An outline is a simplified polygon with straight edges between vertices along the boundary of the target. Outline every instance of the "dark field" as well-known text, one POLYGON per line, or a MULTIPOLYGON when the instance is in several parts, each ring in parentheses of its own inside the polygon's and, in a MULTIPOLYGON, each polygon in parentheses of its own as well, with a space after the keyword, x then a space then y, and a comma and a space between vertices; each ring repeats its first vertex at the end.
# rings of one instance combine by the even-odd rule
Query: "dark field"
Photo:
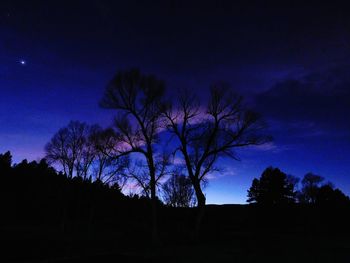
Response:
POLYGON ((158 242, 152 245, 151 216, 151 201, 144 197, 123 195, 118 189, 97 182, 85 181, 77 177, 69 179, 62 174, 58 174, 44 163, 25 163, 0 170, 0 238, 1 246, 0 262, 83 262, 87 261, 100 262, 350 262, 350 208, 347 204, 331 205, 307 205, 295 204, 276 206, 238 205, 207 205, 199 231, 195 236, 195 224, 198 212, 196 208, 170 208, 158 202, 158 242))
POLYGON ((90 260, 97 262, 346 262, 350 261, 349 212, 339 208, 325 208, 292 206, 288 207, 264 208, 239 205, 207 206, 199 238, 193 240, 192 236, 193 222, 195 215, 195 209, 178 209, 162 207, 160 211, 159 220, 160 243, 156 246, 151 246, 148 216, 144 207, 130 202, 129 204, 123 203, 110 208, 109 212, 101 213, 94 219, 93 226, 89 228, 88 222, 78 215, 75 219, 71 219, 63 232, 58 220, 50 219, 42 215, 32 214, 25 217, 17 212, 18 217, 12 221, 3 220, 1 227, 1 257, 2 261, 35 262, 83 262, 90 260))

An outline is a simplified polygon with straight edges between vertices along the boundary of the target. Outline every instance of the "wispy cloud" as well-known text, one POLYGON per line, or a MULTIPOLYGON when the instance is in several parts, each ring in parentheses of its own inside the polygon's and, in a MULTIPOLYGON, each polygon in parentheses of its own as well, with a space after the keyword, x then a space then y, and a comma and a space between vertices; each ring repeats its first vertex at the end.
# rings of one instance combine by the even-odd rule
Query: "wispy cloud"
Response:
POLYGON ((227 165, 223 165, 220 170, 221 171, 216 171, 208 174, 206 177, 206 179, 210 181, 213 180, 217 180, 226 177, 230 176, 234 176, 237 175, 237 171, 235 171, 232 167, 227 165))

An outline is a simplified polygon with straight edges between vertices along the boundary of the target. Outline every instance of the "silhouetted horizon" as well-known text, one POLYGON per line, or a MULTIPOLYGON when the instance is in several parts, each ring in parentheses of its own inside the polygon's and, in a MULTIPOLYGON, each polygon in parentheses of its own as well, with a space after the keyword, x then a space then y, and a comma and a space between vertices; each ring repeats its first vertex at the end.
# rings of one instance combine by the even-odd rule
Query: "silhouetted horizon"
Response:
POLYGON ((293 187, 297 182, 294 178, 287 176, 277 168, 269 167, 265 170, 259 179, 254 179, 248 195, 256 203, 247 205, 206 205, 199 232, 194 236, 198 208, 183 206, 187 199, 177 198, 175 184, 185 186, 177 176, 168 186, 166 204, 157 200, 158 228, 158 242, 135 242, 135 237, 143 236, 145 240, 150 240, 151 232, 151 199, 144 196, 122 194, 118 183, 106 184, 98 178, 85 178, 81 175, 70 178, 67 174, 58 173, 48 165, 46 161, 34 162, 24 161, 14 166, 11 161, 11 153, 0 154, 0 199, 2 210, 0 221, 3 249, 0 260, 67 262, 80 262, 88 259, 98 262, 108 262, 119 260, 130 262, 165 262, 211 262, 219 257, 221 262, 230 262, 234 259, 243 262, 284 259, 290 261, 309 262, 314 259, 318 262, 345 262, 349 260, 348 246, 350 199, 329 183, 323 183, 324 178, 313 174, 308 174, 303 178, 301 191, 296 195, 293 187), (206 247, 205 251, 194 249, 206 247))

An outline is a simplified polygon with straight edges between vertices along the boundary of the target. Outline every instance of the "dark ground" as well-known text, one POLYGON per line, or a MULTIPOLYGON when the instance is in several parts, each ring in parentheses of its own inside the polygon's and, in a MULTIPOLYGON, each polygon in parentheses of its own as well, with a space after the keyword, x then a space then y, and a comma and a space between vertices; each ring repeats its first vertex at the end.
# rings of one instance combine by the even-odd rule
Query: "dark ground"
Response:
POLYGON ((136 197, 125 197, 118 189, 76 178, 70 179, 58 174, 43 162, 24 163, 11 167, 7 161, 0 170, 0 262, 192 262, 350 262, 350 209, 349 205, 335 206, 304 206, 296 204, 282 207, 264 207, 240 205, 207 206, 199 235, 195 241, 193 237, 194 224, 197 210, 193 208, 171 208, 160 205, 158 210, 159 232, 159 245, 151 246, 150 215, 150 204, 148 199, 136 197))
POLYGON ((115 222, 110 218, 100 218, 95 221, 93 234, 89 235, 83 223, 75 222, 63 234, 59 226, 42 223, 14 223, 2 224, 1 228, 2 260, 12 262, 84 262, 88 260, 96 262, 350 262, 349 216, 344 209, 307 207, 296 206, 277 208, 263 208, 248 206, 228 205, 226 206, 208 206, 206 210, 206 216, 203 223, 200 237, 195 243, 191 238, 191 221, 195 214, 195 209, 180 209, 162 208, 160 218, 160 234, 161 244, 153 248, 150 244, 150 237, 146 220, 134 216, 126 209, 120 212, 120 218, 115 222))

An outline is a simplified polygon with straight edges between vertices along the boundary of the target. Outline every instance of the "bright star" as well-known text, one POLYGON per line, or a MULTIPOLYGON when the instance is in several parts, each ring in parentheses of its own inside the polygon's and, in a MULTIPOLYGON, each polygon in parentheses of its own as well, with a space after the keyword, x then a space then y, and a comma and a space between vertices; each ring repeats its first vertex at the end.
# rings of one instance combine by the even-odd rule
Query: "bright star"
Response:
POLYGON ((26 61, 24 60, 20 60, 20 64, 22 65, 26 65, 26 61))

